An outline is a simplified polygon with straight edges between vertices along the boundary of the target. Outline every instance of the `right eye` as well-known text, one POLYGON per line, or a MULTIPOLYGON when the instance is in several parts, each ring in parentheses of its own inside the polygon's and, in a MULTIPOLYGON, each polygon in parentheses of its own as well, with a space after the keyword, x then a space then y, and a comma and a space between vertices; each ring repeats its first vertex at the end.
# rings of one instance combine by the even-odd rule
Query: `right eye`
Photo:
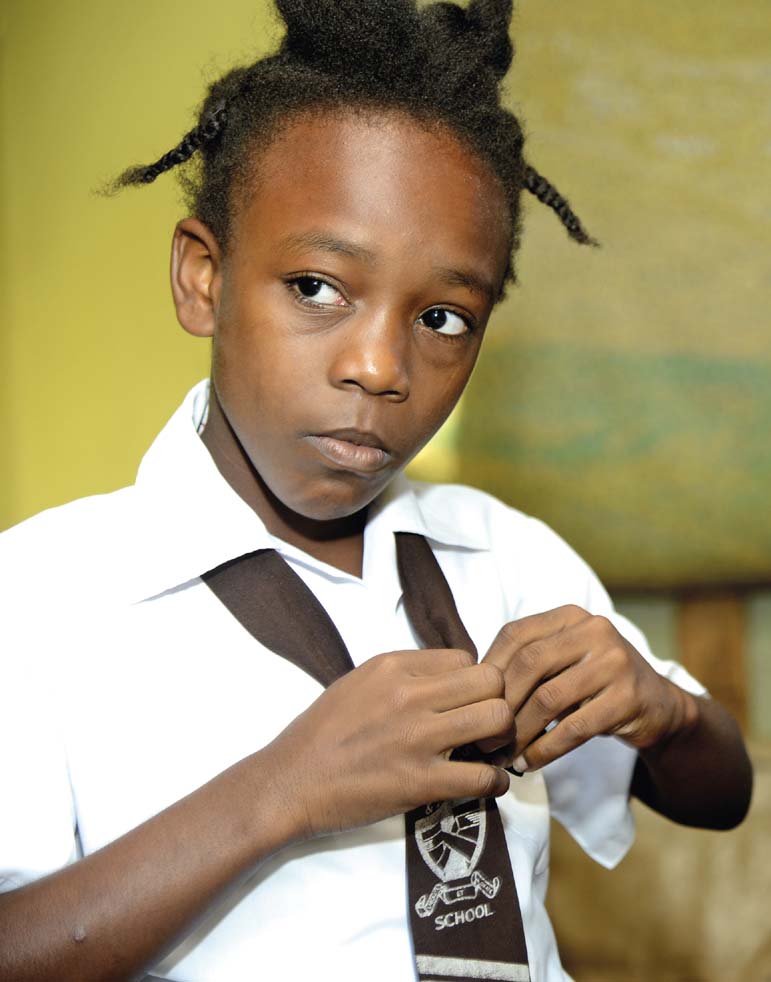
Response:
POLYGON ((314 306, 346 306, 346 301, 339 290, 321 278, 309 275, 305 275, 294 278, 288 282, 288 287, 301 302, 306 302, 314 306))
POLYGON ((469 333, 471 329, 467 320, 450 310, 442 308, 432 308, 424 313, 420 318, 426 326, 436 333, 448 336, 458 336, 469 333))

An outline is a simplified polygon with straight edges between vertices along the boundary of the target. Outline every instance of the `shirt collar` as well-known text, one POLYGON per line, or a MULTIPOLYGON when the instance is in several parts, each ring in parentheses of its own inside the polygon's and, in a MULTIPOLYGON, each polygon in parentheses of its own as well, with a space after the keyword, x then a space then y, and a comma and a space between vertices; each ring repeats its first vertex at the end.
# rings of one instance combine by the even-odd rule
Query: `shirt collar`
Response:
POLYGON ((410 480, 401 472, 394 478, 386 489, 370 507, 369 524, 381 523, 394 532, 410 532, 420 534, 435 543, 453 548, 465 548, 473 550, 489 550, 491 546, 488 529, 473 510, 464 513, 462 526, 448 516, 437 513, 436 507, 422 491, 432 486, 410 480))
MULTIPOLYGON (((194 387, 153 443, 140 464, 135 484, 139 518, 133 543, 139 552, 131 574, 130 597, 136 602, 164 593, 196 579, 204 572, 235 558, 260 549, 282 547, 254 512, 229 485, 216 466, 199 435, 207 415, 209 383, 204 380, 194 387)), ((462 529, 421 502, 420 490, 400 473, 371 507, 367 528, 380 536, 398 531, 418 533, 439 544, 459 548, 488 549, 490 545, 488 531, 470 514, 462 529)))

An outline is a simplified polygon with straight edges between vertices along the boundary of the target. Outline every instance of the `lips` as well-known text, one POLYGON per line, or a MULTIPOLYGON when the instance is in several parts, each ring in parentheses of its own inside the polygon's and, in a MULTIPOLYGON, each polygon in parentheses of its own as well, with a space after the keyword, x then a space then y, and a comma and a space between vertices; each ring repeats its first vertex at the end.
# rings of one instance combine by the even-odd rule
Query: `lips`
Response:
POLYGON ((392 454, 386 450, 379 438, 370 432, 353 429, 342 429, 320 434, 309 434, 307 439, 327 460, 343 469, 371 473, 377 472, 389 464, 393 458, 392 454))

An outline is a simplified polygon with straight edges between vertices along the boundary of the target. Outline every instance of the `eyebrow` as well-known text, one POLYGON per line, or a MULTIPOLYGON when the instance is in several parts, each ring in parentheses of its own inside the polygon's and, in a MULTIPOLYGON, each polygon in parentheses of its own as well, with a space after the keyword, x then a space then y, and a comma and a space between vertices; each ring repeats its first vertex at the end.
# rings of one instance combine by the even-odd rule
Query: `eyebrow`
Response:
POLYGON ((476 293, 492 303, 496 300, 496 292, 492 283, 484 277, 472 271, 441 267, 434 267, 434 273, 447 285, 463 286, 476 293))
POLYGON ((343 240, 322 232, 310 232, 293 234, 282 240, 281 247, 292 249, 311 248, 346 256, 357 260, 367 265, 374 266, 376 262, 376 256, 372 251, 356 244, 343 240))
MULTIPOLYGON (((370 266, 377 265, 377 258, 374 252, 364 247, 321 231, 311 231, 289 235, 280 244, 283 248, 300 250, 308 248, 324 251, 352 258, 370 266)), ((463 270, 447 267, 434 267, 433 272, 444 283, 450 286, 462 286, 481 296, 492 304, 496 299, 497 294, 492 283, 484 277, 470 270, 463 270)))

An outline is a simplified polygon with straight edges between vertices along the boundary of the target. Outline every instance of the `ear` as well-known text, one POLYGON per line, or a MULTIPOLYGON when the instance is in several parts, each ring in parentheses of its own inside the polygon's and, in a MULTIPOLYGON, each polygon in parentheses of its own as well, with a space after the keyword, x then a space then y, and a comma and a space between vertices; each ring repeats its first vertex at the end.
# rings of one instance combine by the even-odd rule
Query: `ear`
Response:
POLYGON ((189 333, 198 337, 213 337, 216 321, 216 302, 218 297, 222 257, 219 245, 211 230, 196 218, 186 218, 177 224, 173 237, 171 257, 171 287, 178 320, 182 327, 189 333))

